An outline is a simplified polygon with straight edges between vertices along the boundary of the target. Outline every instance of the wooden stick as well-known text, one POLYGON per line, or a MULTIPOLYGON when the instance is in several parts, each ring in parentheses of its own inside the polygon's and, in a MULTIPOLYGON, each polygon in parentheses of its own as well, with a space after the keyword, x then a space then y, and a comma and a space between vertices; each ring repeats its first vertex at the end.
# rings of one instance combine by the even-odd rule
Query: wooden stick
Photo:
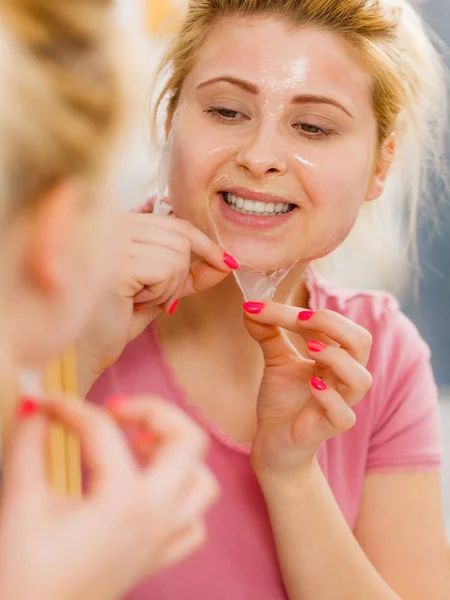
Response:
MULTIPOLYGON (((66 432, 63 426, 57 423, 52 423, 50 427, 50 439, 49 443, 50 465, 50 478, 55 491, 65 494, 68 490, 68 484, 66 460, 67 436, 66 432)), ((47 392, 52 392, 61 393, 63 390, 63 376, 61 359, 55 360, 47 367, 44 378, 44 387, 47 392)))
MULTIPOLYGON (((81 459, 79 439, 73 433, 67 433, 66 442, 66 458, 67 480, 67 491, 69 495, 76 497, 81 496, 82 492, 81 459)), ((70 401, 77 401, 76 355, 75 350, 69 350, 62 358, 63 387, 62 391, 70 397, 70 401)))
POLYGON ((19 391, 17 386, 12 380, 8 381, 5 377, 5 383, 2 389, 2 393, 3 395, 1 404, 0 421, 1 436, 0 443, 1 447, 0 456, 0 474, 3 471, 5 459, 9 445, 9 440, 14 424, 14 415, 17 408, 17 403, 19 395, 19 391))

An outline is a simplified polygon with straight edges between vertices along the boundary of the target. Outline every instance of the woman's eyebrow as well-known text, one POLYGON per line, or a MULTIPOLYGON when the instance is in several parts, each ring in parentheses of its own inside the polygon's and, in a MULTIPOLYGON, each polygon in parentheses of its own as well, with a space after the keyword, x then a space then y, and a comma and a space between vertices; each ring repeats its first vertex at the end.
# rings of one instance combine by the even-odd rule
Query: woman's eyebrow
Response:
POLYGON ((338 108, 348 115, 349 117, 354 118, 354 117, 350 111, 337 101, 333 99, 326 96, 306 94, 302 95, 298 95, 293 98, 292 101, 293 104, 321 104, 332 105, 338 108))
MULTIPOLYGON (((224 82, 234 85, 253 95, 258 95, 260 91, 259 87, 255 84, 240 78, 232 76, 220 76, 201 82, 197 87, 198 90, 213 84, 224 82)), ((355 118, 349 110, 336 100, 327 96, 308 94, 301 94, 293 97, 292 102, 294 104, 323 104, 335 106, 341 110, 351 118, 355 118)))
POLYGON ((258 95, 260 91, 257 85, 242 79, 236 77, 230 76, 220 76, 205 81, 201 83, 197 86, 197 90, 216 83, 223 82, 229 83, 235 85, 239 87, 245 91, 254 95, 258 95))

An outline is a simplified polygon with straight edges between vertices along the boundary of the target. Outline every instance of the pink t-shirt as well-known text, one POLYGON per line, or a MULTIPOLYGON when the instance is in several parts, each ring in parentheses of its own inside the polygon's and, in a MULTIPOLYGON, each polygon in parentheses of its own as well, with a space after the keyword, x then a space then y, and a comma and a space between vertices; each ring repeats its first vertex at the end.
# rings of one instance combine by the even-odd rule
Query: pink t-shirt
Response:
MULTIPOLYGON (((416 471, 439 471, 441 456, 440 426, 436 387, 429 361, 429 350, 413 324, 400 312, 397 302, 385 293, 348 292, 330 287, 311 269, 307 278, 311 310, 328 309, 338 312, 369 330, 373 336, 373 347, 368 367, 373 377, 373 387, 356 409, 357 423, 350 432, 322 444, 317 458, 346 520, 352 528, 357 520, 365 474, 375 472, 416 471)), ((209 536, 206 546, 182 564, 168 569, 147 580, 127 596, 127 600, 283 600, 287 598, 281 579, 270 524, 263 497, 249 463, 249 448, 237 445, 190 403, 184 391, 177 382, 158 341, 155 327, 151 326, 137 339, 129 344, 116 364, 101 377, 89 394, 90 400, 101 404, 112 395, 125 394, 157 393, 189 413, 211 436, 209 464, 219 481, 222 489, 220 501, 209 514, 207 521, 209 536)))

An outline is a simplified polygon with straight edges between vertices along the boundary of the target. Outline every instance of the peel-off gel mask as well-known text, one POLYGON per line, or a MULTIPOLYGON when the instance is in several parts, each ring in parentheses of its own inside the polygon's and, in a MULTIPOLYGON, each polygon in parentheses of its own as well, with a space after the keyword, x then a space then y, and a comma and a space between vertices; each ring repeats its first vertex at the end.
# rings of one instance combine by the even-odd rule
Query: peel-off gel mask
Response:
POLYGON ((172 206, 167 201, 169 192, 168 187, 169 168, 171 147, 173 135, 171 131, 166 142, 161 152, 160 161, 158 171, 158 178, 157 197, 153 209, 153 214, 165 216, 169 215, 172 211, 172 206))
MULTIPOLYGON (((265 252, 263 247, 267 244, 264 239, 266 232, 240 226, 236 231, 224 226, 224 216, 220 214, 221 208, 216 199, 208 204, 208 217, 217 242, 223 249, 234 257, 239 264, 239 269, 232 272, 246 302, 252 300, 267 302, 272 300, 279 285, 295 265, 287 254, 278 253, 276 257, 272 257, 265 252)), ((231 205, 230 209, 237 211, 245 206, 248 210, 255 208, 261 213, 254 211, 256 219, 260 213, 263 218, 278 218, 286 208, 286 203, 270 203, 266 206, 262 206, 262 202, 245 201, 231 194, 227 194, 227 200, 231 205)), ((214 182, 228 188, 232 183, 227 177, 223 176, 214 182)), ((226 200, 222 199, 219 203, 226 200)))
MULTIPOLYGON (((282 233, 291 226, 287 224, 298 215, 309 200, 298 183, 298 169, 307 172, 309 178, 317 176, 317 146, 300 135, 296 128, 298 109, 294 106, 285 111, 278 97, 272 103, 265 98, 257 112, 246 111, 247 117, 239 120, 239 126, 224 126, 209 114, 213 109, 206 110, 203 117, 199 116, 197 103, 188 102, 179 107, 161 157, 159 191, 160 198, 168 196, 176 216, 190 220, 211 236, 221 247, 238 261, 240 268, 233 274, 246 300, 272 301, 277 288, 298 261, 292 239, 292 226, 289 237, 291 242, 282 233), (195 139, 196 131, 191 127, 196 118, 203 119, 201 140, 195 139), (213 174, 197 185, 195 174, 208 175, 208 167, 213 174), (194 190, 198 187, 201 192, 197 198, 194 190), (274 171, 264 175, 264 169, 274 171), (204 170, 202 160, 207 161, 204 170)), ((160 200, 158 211, 166 208, 160 200)))
POLYGON ((158 170, 158 177, 157 198, 153 208, 153 214, 165 216, 169 215, 173 209, 170 203, 169 180, 170 168, 173 146, 174 128, 177 118, 178 110, 173 117, 173 124, 166 141, 161 151, 160 160, 158 170))

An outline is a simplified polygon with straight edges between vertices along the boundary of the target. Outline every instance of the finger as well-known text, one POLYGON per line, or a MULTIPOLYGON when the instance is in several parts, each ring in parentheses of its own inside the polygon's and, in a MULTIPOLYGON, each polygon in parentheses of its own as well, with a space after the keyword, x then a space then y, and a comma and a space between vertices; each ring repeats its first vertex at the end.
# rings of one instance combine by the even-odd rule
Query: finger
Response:
POLYGON ((182 504, 179 515, 179 519, 181 523, 186 522, 190 522, 199 518, 215 503, 218 498, 219 492, 219 488, 216 480, 209 469, 205 465, 201 464, 197 468, 192 477, 188 490, 183 492, 180 499, 182 504))
POLYGON ((218 244, 214 243, 209 237, 189 222, 177 218, 151 215, 144 215, 130 215, 133 228, 132 234, 134 242, 143 243, 153 243, 153 236, 158 228, 164 231, 169 231, 176 232, 183 235, 190 243, 191 252, 197 256, 204 259, 207 263, 221 270, 228 272, 233 269, 229 265, 237 265, 233 258, 225 254, 218 244))
POLYGON ((162 568, 175 564, 182 561, 203 546, 207 538, 207 530, 204 522, 199 520, 183 530, 182 532, 178 533, 175 539, 167 544, 164 549, 160 566, 162 568))
POLYGON ((137 284, 136 289, 141 289, 134 296, 134 302, 138 304, 149 303, 161 305, 163 311, 168 312, 175 300, 207 290, 221 283, 232 272, 214 268, 203 260, 190 264, 190 254, 183 255, 178 249, 164 248, 164 253, 161 252, 161 246, 138 244, 134 244, 133 251, 135 255, 129 265, 137 284))
POLYGON ((276 366, 280 366, 293 363, 293 362, 304 363, 305 367, 311 365, 312 361, 305 360, 289 340, 284 332, 278 326, 256 322, 245 315, 244 322, 248 332, 253 339, 259 343, 262 350, 266 366, 271 367, 276 366))
POLYGON ((28 415, 27 420, 21 420, 13 430, 8 451, 5 457, 3 468, 3 483, 5 496, 16 502, 27 501, 36 501, 48 495, 49 491, 47 446, 48 438, 48 422, 42 414, 28 415))
POLYGON ((157 227, 153 225, 146 230, 146 240, 136 239, 137 235, 133 235, 132 246, 132 252, 134 250, 140 254, 148 246, 157 247, 159 250, 159 254, 161 254, 162 249, 169 249, 180 254, 188 264, 190 264, 191 250, 191 244, 189 239, 179 231, 170 229, 171 228, 157 227))
MULTIPOLYGON (((316 312, 301 310, 295 307, 272 302, 261 305, 262 307, 253 308, 253 314, 249 314, 249 318, 256 322, 273 324, 295 333, 318 332, 326 336, 347 350, 355 360, 365 366, 368 360, 372 343, 372 339, 370 333, 362 327, 333 311, 325 310, 320 310, 316 312)), ((245 303, 253 305, 259 305, 262 303, 245 303)))
POLYGON ((331 437, 349 430, 355 425, 356 418, 355 414, 340 395, 334 388, 328 386, 320 379, 313 377, 310 381, 310 387, 311 393, 315 400, 319 403, 323 410, 328 424, 332 430, 327 437, 331 437))
POLYGON ((207 447, 207 439, 199 427, 181 410, 155 395, 147 395, 135 397, 120 396, 111 398, 106 404, 106 408, 118 423, 124 426, 137 426, 157 436, 177 435, 181 431, 186 436, 195 448, 198 455, 203 455, 207 447))
POLYGON ((177 295, 177 298, 180 298, 204 291, 214 287, 219 284, 230 274, 230 270, 225 271, 221 269, 218 269, 204 261, 197 261, 191 265, 186 278, 177 295))
POLYGON ((106 404, 118 422, 124 427, 133 426, 143 429, 153 434, 155 438, 155 445, 149 451, 149 464, 147 470, 149 478, 164 483, 167 493, 176 494, 182 488, 196 463, 204 456, 207 448, 207 437, 182 411, 155 397, 142 397, 134 399, 118 398, 106 404))
POLYGON ((79 438, 81 444, 83 456, 90 482, 90 492, 99 486, 115 486, 118 482, 122 488, 127 483, 123 480, 128 476, 133 477, 137 468, 128 449, 124 436, 105 411, 84 402, 66 398, 62 400, 43 400, 40 408, 46 416, 62 424, 79 438))
POLYGON ((130 259, 128 267, 134 283, 130 291, 133 295, 133 301, 137 303, 150 302, 154 305, 163 303, 179 290, 189 273, 189 261, 182 258, 175 250, 165 249, 163 254, 159 246, 141 246, 140 254, 130 259))
POLYGON ((144 214, 150 214, 153 212, 153 208, 155 203, 157 199, 157 195, 150 197, 144 204, 137 207, 132 208, 129 212, 133 213, 144 214))
POLYGON ((340 347, 329 346, 311 339, 307 344, 307 350, 310 356, 318 365, 328 367, 333 373, 339 381, 349 388, 348 396, 346 393, 347 403, 354 404, 363 398, 370 388, 372 384, 372 378, 369 372, 348 353, 348 351, 340 347))

